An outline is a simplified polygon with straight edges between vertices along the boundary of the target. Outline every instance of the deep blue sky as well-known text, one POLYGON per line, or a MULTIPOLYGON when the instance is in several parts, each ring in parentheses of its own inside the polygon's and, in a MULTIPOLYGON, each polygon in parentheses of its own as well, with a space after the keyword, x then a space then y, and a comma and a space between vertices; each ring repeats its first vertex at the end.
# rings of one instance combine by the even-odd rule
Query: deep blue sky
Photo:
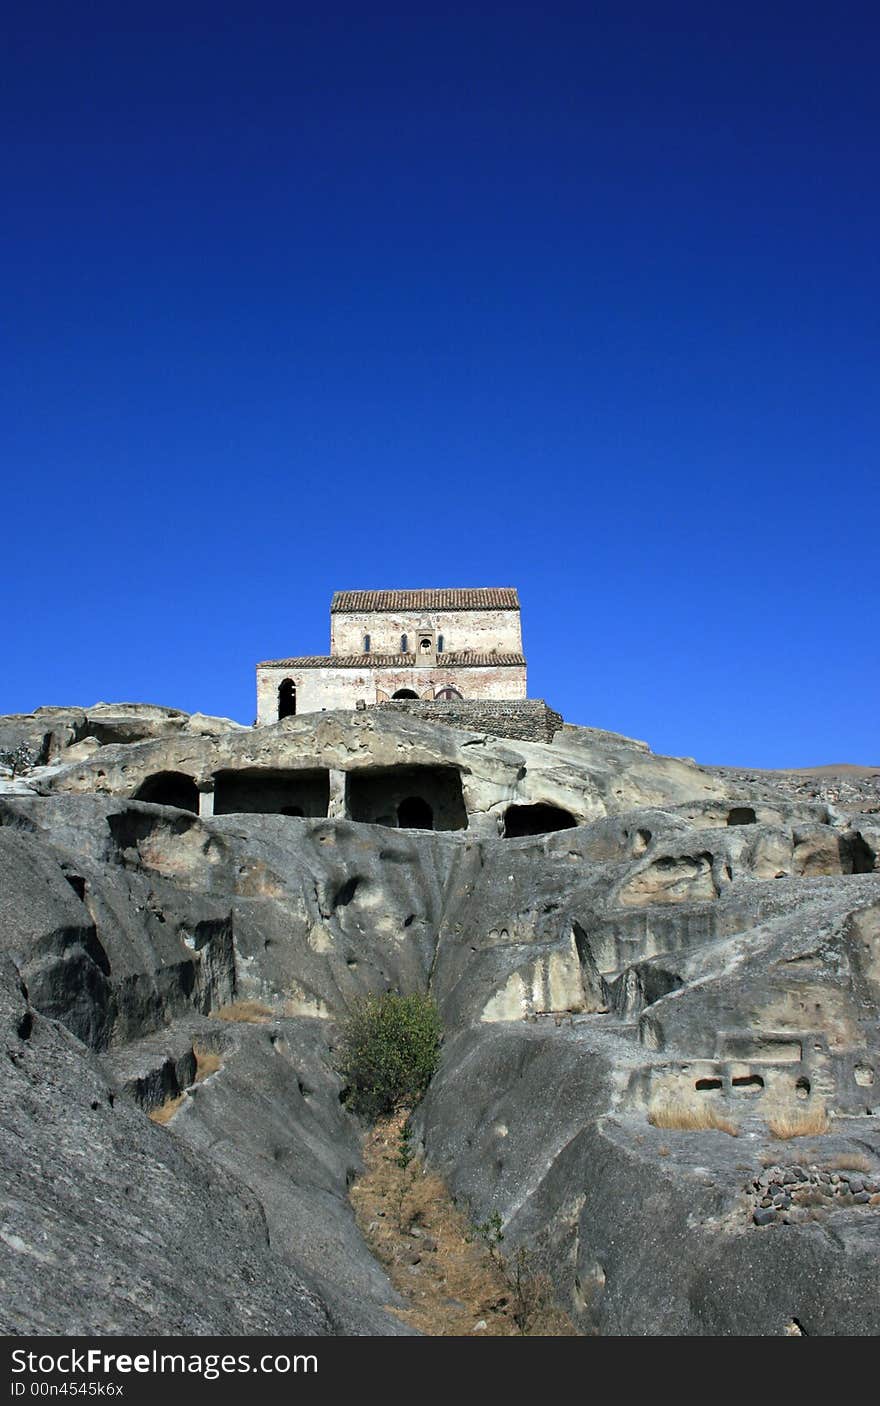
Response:
POLYGON ((878 730, 880 350, 880 121, 877 76, 880 17, 875 5, 653 3, 406 5, 21 5, 4 13, 1 172, 3 198, 0 452, 4 466, 2 712, 100 700, 146 700, 252 720, 255 660, 325 650, 334 588, 514 584, 522 597, 531 689, 576 721, 643 736, 656 750, 763 767, 880 759, 878 730))

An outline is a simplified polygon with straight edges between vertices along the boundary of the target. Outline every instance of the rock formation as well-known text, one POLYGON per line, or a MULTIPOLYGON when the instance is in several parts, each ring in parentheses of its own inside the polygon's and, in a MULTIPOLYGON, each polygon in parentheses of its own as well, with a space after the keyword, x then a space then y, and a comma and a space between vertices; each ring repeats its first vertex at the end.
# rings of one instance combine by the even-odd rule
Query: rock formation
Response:
POLYGON ((0 791, 0 984, 7 1061, 0 1128, 9 1198, 1 1222, 4 1333, 401 1333, 392 1286, 359 1237, 346 1194, 359 1162, 359 1128, 343 1106, 334 1057, 338 1021, 364 992, 432 990, 446 1030, 440 1069, 414 1121, 427 1158, 478 1221, 499 1212, 508 1250, 523 1244, 551 1275, 560 1301, 585 1334, 876 1334, 880 1317, 880 778, 739 773, 653 755, 643 742, 567 726, 549 744, 496 738, 389 710, 301 715, 260 729, 148 707, 103 705, 0 720, 0 746, 28 744, 38 765, 0 791), (177 1096, 181 1102, 164 1127, 145 1116, 177 1096))

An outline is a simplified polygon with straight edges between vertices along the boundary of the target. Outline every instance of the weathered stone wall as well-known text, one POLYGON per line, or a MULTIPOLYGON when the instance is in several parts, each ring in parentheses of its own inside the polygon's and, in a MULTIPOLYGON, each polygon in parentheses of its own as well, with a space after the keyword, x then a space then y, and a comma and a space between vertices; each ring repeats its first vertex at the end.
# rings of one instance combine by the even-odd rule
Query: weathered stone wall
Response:
POLYGON ((422 622, 428 620, 438 636, 442 635, 445 651, 474 650, 479 652, 522 653, 521 619, 519 610, 448 610, 425 612, 338 612, 331 615, 331 654, 356 655, 363 651, 364 636, 369 634, 371 651, 375 653, 398 653, 401 648, 401 635, 407 634, 410 651, 414 646, 415 637, 422 622))
POLYGON ((437 700, 428 701, 397 701, 378 703, 379 708, 405 711, 421 719, 442 723, 468 731, 488 733, 495 736, 543 743, 552 741, 554 734, 563 727, 564 721, 561 715, 548 707, 544 700, 516 699, 503 701, 487 699, 437 700))
POLYGON ((257 720, 261 725, 275 722, 278 718, 278 689, 285 679, 292 680, 296 688, 296 714, 338 709, 354 710, 360 699, 371 701, 375 699, 376 686, 370 668, 350 668, 342 669, 332 666, 314 668, 298 667, 257 668, 257 720))
POLYGON ((468 666, 449 668, 435 663, 429 666, 373 669, 366 667, 342 668, 331 665, 320 667, 266 667, 257 669, 257 720, 261 725, 276 722, 278 717, 278 690, 284 679, 292 679, 297 689, 297 714, 342 709, 354 710, 360 700, 368 704, 376 703, 380 692, 389 695, 400 689, 412 689, 421 698, 433 699, 438 689, 451 685, 456 688, 467 698, 525 700, 527 688, 525 665, 468 666))
POLYGON ((429 666, 406 668, 385 668, 375 670, 372 676, 374 687, 366 702, 392 701, 394 693, 402 688, 416 692, 420 700, 433 701, 439 690, 450 686, 456 688, 465 699, 494 700, 525 700, 527 691, 526 670, 525 665, 473 665, 450 667, 436 663, 429 666))

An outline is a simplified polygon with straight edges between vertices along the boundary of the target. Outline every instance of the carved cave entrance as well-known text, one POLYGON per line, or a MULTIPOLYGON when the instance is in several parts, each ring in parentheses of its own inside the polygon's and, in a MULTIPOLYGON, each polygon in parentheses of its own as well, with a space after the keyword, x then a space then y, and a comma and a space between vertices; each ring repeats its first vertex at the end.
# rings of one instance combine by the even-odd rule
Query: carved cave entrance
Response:
POLYGON ((504 836, 510 838, 544 834, 575 827, 577 823, 574 817, 567 811, 560 807, 543 803, 529 805, 512 805, 506 810, 504 818, 504 836))
POLYGON ((236 771, 220 771, 215 778, 214 813, 218 815, 242 813, 271 814, 318 818, 327 816, 329 804, 329 772, 325 770, 286 770, 262 768, 236 771))
POLYGON ((456 767, 417 766, 413 767, 362 768, 348 772, 346 780, 346 811, 352 820, 398 828, 449 830, 466 829, 468 822, 463 796, 460 772, 456 767))
POLYGON ((183 773, 170 771, 154 774, 144 780, 134 794, 134 799, 161 805, 172 806, 195 814, 199 814, 199 793, 195 782, 192 777, 183 773))
POLYGON ((414 829, 434 829, 434 823, 433 810, 430 804, 419 796, 405 798, 397 808, 397 821, 399 828, 414 829))

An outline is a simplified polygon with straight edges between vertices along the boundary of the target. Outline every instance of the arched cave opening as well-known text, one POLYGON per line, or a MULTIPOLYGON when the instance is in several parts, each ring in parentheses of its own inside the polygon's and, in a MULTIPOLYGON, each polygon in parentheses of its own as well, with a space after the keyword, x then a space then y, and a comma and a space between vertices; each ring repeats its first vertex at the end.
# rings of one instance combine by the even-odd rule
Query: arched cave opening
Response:
POLYGON ((296 715, 297 704, 295 683, 290 679, 284 679, 279 687, 278 692, 278 720, 296 715))
POLYGON ((418 700, 418 694, 414 691, 403 687, 392 694, 392 700, 418 700))
POLYGON ((549 833, 575 827, 577 823, 574 817, 567 811, 560 807, 544 803, 529 805, 512 805, 507 808, 504 818, 504 835, 508 838, 512 838, 549 833))
POLYGON ((433 808, 422 797, 413 796, 402 800, 397 809, 398 828, 434 830, 433 808))
POLYGON ((744 825, 757 823, 757 818, 754 809, 750 807, 733 807, 728 814, 727 823, 728 826, 744 825))
POLYGON ((134 799, 160 805, 172 806, 195 814, 199 814, 199 795, 197 786, 192 777, 183 773, 170 771, 155 774, 145 779, 135 793, 134 799))

